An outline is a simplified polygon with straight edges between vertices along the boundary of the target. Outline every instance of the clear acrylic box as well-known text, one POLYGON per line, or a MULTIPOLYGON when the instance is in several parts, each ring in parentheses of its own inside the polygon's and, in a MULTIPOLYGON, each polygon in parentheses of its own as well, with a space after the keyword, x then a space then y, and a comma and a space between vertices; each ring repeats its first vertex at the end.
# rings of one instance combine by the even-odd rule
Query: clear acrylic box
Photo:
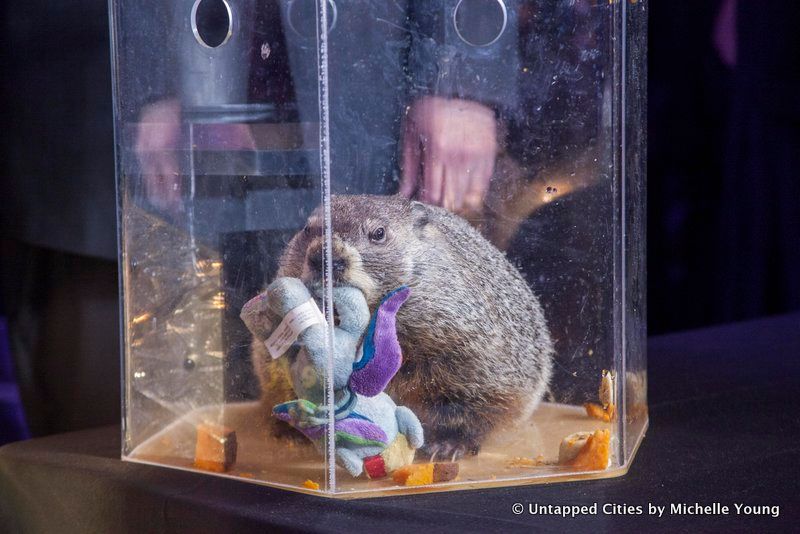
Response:
POLYGON ((466 0, 378 2, 363 0, 111 0, 123 331, 123 458, 329 496, 354 497, 619 476, 627 472, 646 429, 645 174, 646 2, 634 0, 466 0))

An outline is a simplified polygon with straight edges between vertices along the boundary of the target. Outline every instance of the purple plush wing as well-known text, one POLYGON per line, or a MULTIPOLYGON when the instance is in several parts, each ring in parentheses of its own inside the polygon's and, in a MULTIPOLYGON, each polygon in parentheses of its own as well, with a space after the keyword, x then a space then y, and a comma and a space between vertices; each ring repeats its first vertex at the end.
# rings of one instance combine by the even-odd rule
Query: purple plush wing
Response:
POLYGON ((396 324, 396 315, 402 304, 406 301, 410 294, 410 287, 403 286, 388 294, 381 302, 371 320, 365 337, 362 358, 353 364, 353 372, 350 379, 350 387, 357 393, 370 397, 374 396, 382 392, 400 368, 402 361, 401 348, 397 337, 396 324))

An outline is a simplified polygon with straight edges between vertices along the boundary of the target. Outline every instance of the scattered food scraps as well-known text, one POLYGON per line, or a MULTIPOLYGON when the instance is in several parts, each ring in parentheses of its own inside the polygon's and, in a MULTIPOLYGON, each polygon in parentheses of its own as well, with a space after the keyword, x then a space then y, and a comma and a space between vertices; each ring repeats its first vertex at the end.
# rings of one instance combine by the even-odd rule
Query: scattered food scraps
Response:
POLYGON ((578 432, 570 435, 563 439, 559 448, 559 464, 569 466, 579 470, 603 470, 607 468, 610 456, 610 430, 604 429, 593 432, 578 432))
POLYGON ((408 486, 417 486, 454 480, 458 476, 459 470, 459 464, 456 462, 439 462, 435 463, 411 464, 402 467, 394 471, 393 476, 393 480, 398 484, 408 486))
POLYGON ((434 464, 430 463, 425 464, 410 464, 397 469, 393 474, 393 479, 395 483, 407 486, 416 486, 425 485, 433 483, 434 464))
POLYGON ((609 404, 606 408, 594 403, 585 403, 584 407, 588 416, 605 422, 611 422, 614 418, 616 414, 616 408, 614 404, 609 404))
POLYGON ((518 457, 514 458, 507 463, 508 467, 539 467, 537 466, 547 465, 542 454, 539 454, 536 458, 518 457))

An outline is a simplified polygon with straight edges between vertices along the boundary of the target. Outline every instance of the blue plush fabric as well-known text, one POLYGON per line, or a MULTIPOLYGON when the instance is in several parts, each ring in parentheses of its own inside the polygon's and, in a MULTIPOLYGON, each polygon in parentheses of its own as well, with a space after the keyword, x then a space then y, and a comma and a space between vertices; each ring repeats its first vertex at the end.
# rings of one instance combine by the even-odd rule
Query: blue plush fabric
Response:
MULTIPOLYGON (((293 387, 299 399, 275 406, 273 414, 278 418, 291 424, 319 446, 327 428, 329 412, 325 402, 325 375, 331 362, 333 369, 333 386, 336 403, 334 418, 337 460, 355 477, 363 472, 363 459, 379 453, 401 433, 405 435, 410 445, 415 448, 423 445, 423 430, 418 418, 408 409, 397 406, 383 390, 399 368, 402 360, 396 332, 395 315, 410 293, 410 288, 402 287, 386 296, 372 317, 362 291, 352 287, 335 287, 333 291, 333 304, 339 316, 339 325, 335 327, 332 355, 327 343, 325 324, 314 324, 300 333, 289 367, 293 387), (369 326, 369 330, 362 347, 362 336, 369 326), (356 362, 359 353, 363 357, 356 362)), ((256 338, 263 341, 269 337, 288 312, 311 299, 311 294, 298 278, 278 278, 264 292, 244 305, 241 317, 256 338)))

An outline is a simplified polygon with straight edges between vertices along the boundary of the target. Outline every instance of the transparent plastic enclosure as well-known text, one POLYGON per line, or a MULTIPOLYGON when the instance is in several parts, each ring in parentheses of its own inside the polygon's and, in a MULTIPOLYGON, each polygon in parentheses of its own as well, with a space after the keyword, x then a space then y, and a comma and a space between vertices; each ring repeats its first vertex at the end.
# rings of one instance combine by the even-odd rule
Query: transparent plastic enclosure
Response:
POLYGON ((111 0, 123 333, 123 458, 326 495, 352 497, 617 476, 626 473, 647 427, 645 329, 645 176, 646 2, 635 0, 399 0, 111 0))

